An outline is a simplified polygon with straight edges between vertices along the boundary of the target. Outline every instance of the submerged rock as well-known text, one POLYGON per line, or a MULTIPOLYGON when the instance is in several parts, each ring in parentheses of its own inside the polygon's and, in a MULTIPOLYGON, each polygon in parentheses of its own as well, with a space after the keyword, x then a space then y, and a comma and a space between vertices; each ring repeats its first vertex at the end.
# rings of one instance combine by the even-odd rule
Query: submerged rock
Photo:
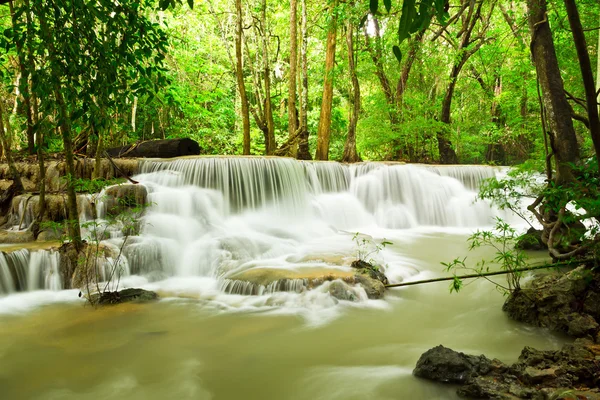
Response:
POLYGON ((367 275, 360 274, 356 274, 354 278, 356 283, 358 283, 362 286, 366 293, 369 299, 379 299, 383 298, 385 291, 385 286, 381 281, 374 279, 367 275))
POLYGON ((131 289, 126 289, 116 292, 105 292, 92 294, 89 299, 92 304, 99 305, 107 305, 124 303, 129 302, 135 302, 140 303, 158 300, 158 293, 137 288, 129 288, 131 289))
POLYGON ((575 390, 588 396, 579 398, 592 399, 600 399, 600 347, 587 340, 577 340, 574 344, 565 346, 559 351, 541 351, 528 347, 524 348, 517 362, 510 366, 496 360, 490 360, 483 356, 468 355, 440 346, 429 350, 421 356, 413 372, 415 376, 440 382, 460 384, 457 393, 462 397, 482 399, 548 399, 577 398, 579 397, 564 397, 575 390))
POLYGON ((599 323, 600 319, 600 275, 584 268, 580 267, 562 275, 545 275, 535 279, 527 286, 510 294, 502 308, 512 318, 518 321, 544 327, 576 337, 587 337, 594 338, 600 329, 599 323))
POLYGON ((328 292, 329 292, 331 296, 339 300, 350 301, 356 301, 357 297, 350 286, 344 282, 340 280, 336 280, 331 283, 328 288, 328 292))

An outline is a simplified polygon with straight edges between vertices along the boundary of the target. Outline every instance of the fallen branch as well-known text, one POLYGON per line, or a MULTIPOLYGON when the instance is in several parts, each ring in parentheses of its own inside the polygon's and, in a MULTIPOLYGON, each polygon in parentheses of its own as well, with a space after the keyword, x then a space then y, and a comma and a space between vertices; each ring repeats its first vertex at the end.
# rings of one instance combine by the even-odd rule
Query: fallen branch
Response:
POLYGON ((445 281, 451 281, 457 279, 467 279, 515 273, 524 272, 541 269, 554 268, 562 266, 571 265, 575 263, 580 264, 584 263, 587 261, 591 261, 591 259, 585 259, 583 260, 572 261, 550 264, 538 265, 525 268, 481 273, 477 273, 459 276, 444 277, 431 279, 407 282, 385 285, 386 288, 400 287, 431 283, 445 281))
POLYGON ((109 153, 105 151, 104 154, 105 156, 109 161, 115 170, 120 173, 123 177, 133 184, 138 184, 139 182, 134 180, 131 178, 119 168, 113 160, 109 153))

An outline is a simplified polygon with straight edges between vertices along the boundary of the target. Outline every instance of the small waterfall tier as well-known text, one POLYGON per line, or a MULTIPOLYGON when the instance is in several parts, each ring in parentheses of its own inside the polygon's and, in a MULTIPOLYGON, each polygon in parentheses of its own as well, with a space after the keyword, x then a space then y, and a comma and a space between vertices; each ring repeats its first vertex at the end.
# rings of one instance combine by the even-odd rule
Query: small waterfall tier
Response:
POLYGON ((48 289, 49 290, 58 290, 62 289, 62 277, 59 272, 59 256, 58 252, 41 250, 35 251, 30 251, 26 249, 22 249, 7 253, 0 252, 0 294, 8 294, 20 291, 28 291, 48 289))

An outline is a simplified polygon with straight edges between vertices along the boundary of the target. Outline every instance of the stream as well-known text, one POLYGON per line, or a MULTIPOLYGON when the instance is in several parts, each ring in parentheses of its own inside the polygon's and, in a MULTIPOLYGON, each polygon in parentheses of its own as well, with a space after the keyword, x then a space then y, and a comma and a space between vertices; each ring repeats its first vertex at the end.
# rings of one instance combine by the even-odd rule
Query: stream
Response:
MULTIPOLYGON (((509 320, 500 310, 505 296, 485 280, 466 281, 460 293, 450 293, 448 282, 389 289, 382 300, 368 299, 362 287, 353 287, 357 301, 341 301, 329 295, 328 283, 309 289, 306 278, 323 270, 345 272, 358 251, 383 267, 391 283, 450 275, 440 263, 467 256, 467 265, 495 256, 489 247, 468 251, 467 238, 477 229, 490 227, 494 217, 514 218, 473 199, 480 181, 503 171, 486 167, 436 167, 371 163, 349 166, 333 163, 304 163, 286 159, 202 158, 146 161, 136 179, 147 188, 150 207, 143 218, 139 234, 127 238, 114 229, 106 244, 124 250, 120 287, 140 287, 160 293, 160 302, 147 304, 125 304, 95 309, 78 297, 78 289, 61 290, 56 253, 50 250, 4 246, 0 266, 0 386, 2 399, 280 399, 453 399, 455 388, 414 378, 411 373, 420 354, 437 344, 514 363, 524 346, 557 350, 567 339, 509 320), (259 270, 277 277, 291 275, 297 282, 283 291, 255 282, 241 287, 230 282, 259 270), (375 247, 384 241, 392 242, 381 249, 375 247)), ((96 201, 100 218, 106 213, 106 202, 96 201)))

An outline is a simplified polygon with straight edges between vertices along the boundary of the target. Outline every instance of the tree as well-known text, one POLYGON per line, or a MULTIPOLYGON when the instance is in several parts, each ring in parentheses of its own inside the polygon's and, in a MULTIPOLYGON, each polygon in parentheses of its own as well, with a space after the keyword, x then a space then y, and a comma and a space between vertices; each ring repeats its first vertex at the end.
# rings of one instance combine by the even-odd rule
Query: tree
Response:
POLYGON ((346 41, 348 52, 348 67, 352 85, 350 96, 350 105, 348 131, 342 161, 347 162, 354 162, 361 161, 356 148, 356 129, 360 112, 361 103, 360 100, 360 87, 357 75, 356 74, 356 61, 354 51, 354 37, 353 21, 349 20, 346 25, 346 41))
POLYGON ((242 42, 243 38, 243 17, 241 0, 236 0, 236 36, 235 43, 236 65, 236 75, 238 87, 238 91, 240 96, 242 118, 243 140, 243 155, 250 155, 250 129, 249 108, 244 79, 243 62, 242 42))
POLYGON ((551 31, 547 16, 547 7, 546 0, 528 0, 527 3, 529 24, 532 38, 530 46, 533 60, 543 95, 543 103, 547 119, 548 133, 553 156, 556 162, 556 182, 565 183, 573 180, 572 166, 579 161, 579 149, 571 116, 571 110, 565 95, 564 86, 559 67, 551 31))
POLYGON ((329 13, 329 21, 327 34, 325 68, 325 74, 323 88, 323 92, 319 122, 317 134, 317 147, 315 159, 320 160, 329 160, 330 133, 331 123, 331 116, 333 96, 334 70, 337 28, 337 0, 330 4, 329 13))

